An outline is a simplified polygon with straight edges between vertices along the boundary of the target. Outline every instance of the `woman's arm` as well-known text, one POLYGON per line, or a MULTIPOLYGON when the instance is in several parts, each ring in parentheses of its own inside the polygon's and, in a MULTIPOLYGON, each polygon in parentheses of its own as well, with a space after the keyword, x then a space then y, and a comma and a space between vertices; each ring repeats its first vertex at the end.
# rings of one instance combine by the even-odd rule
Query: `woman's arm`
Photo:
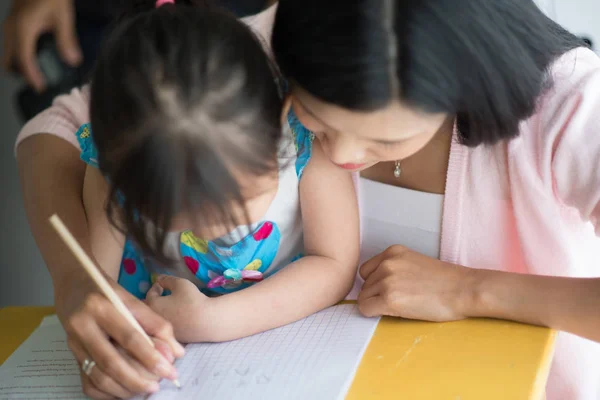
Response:
POLYGON ((48 219, 52 214, 57 213, 80 242, 83 248, 90 254, 89 238, 86 219, 82 203, 82 194, 85 165, 79 158, 79 153, 74 147, 65 141, 52 135, 43 134, 30 137, 21 143, 17 149, 17 159, 25 209, 33 235, 45 261, 53 281, 56 301, 62 293, 60 289, 67 282, 82 278, 84 274, 81 268, 49 224, 48 219))
POLYGON ((152 295, 151 306, 174 323, 177 338, 185 342, 204 341, 218 342, 236 339, 284 325, 305 317, 343 300, 351 288, 356 275, 359 252, 359 220, 356 196, 351 175, 334 166, 323 153, 319 144, 315 140, 311 160, 304 172, 300 185, 300 195, 304 229, 305 257, 284 268, 264 281, 246 289, 216 298, 195 297, 199 301, 195 310, 182 310, 185 301, 173 299, 169 310, 162 307, 170 302, 169 297, 177 296, 177 286, 189 288, 191 295, 199 291, 185 280, 163 276, 158 284, 174 293, 164 298, 152 295), (189 316, 192 312, 200 317, 191 325, 189 316))
POLYGON ((600 342, 600 279, 565 278, 515 274, 483 270, 474 270, 470 285, 471 301, 465 303, 465 314, 474 317, 490 317, 517 321, 550 327, 557 330, 566 331, 595 341, 600 342))
POLYGON ((569 278, 519 274, 463 267, 428 257, 400 246, 393 246, 365 263, 361 268, 361 275, 366 281, 358 298, 359 308, 365 316, 387 315, 405 318, 440 322, 456 320, 472 317, 483 317, 505 319, 549 327, 565 331, 600 342, 600 279, 569 278))
MULTIPOLYGON (((140 335, 133 329, 129 329, 126 322, 98 292, 78 263, 48 223, 48 218, 55 213, 59 215, 86 251, 91 254, 90 238, 82 200, 85 165, 79 158, 79 151, 71 144, 62 138, 68 129, 72 129, 73 141, 78 122, 77 115, 82 114, 60 104, 60 98, 51 109, 41 114, 28 124, 19 137, 17 148, 17 157, 25 209, 32 231, 53 280, 56 311, 67 332, 71 348, 77 347, 87 354, 98 358, 97 365, 111 365, 107 370, 110 380, 101 380, 98 372, 93 373, 95 384, 86 377, 82 378, 85 390, 90 396, 97 397, 107 393, 117 397, 146 391, 155 383, 145 379, 128 364, 105 338, 106 330, 150 371, 154 373, 164 357, 142 339, 130 341, 140 335), (36 133, 34 127, 48 128, 36 133)), ((172 350, 163 349, 170 359, 171 350, 175 355, 182 355, 183 349, 176 343, 169 324, 123 290, 118 292, 150 335, 161 338, 167 342, 172 350)), ((162 370, 158 375, 168 377, 162 370)))
POLYGON ((108 200, 109 188, 108 184, 98 169, 88 165, 86 168, 83 191, 83 202, 88 223, 91 246, 94 256, 100 266, 108 276, 116 282, 118 279, 125 240, 125 235, 114 227, 110 222, 106 213, 106 204, 108 200))

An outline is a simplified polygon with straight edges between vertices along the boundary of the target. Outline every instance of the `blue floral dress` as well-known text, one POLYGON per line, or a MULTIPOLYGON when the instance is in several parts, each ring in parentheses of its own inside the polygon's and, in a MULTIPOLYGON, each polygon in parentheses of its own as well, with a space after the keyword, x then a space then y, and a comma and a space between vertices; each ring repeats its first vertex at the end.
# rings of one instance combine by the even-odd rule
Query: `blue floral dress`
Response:
MULTIPOLYGON (((169 234, 176 257, 181 260, 181 267, 186 269, 197 278, 196 283, 201 290, 209 293, 222 294, 242 289, 269 276, 292 262, 301 256, 303 250, 302 223, 299 200, 299 182, 303 172, 311 157, 314 135, 300 123, 294 113, 290 111, 280 147, 280 158, 279 185, 277 193, 263 219, 250 228, 240 227, 225 236, 211 241, 196 237, 191 231, 178 232, 169 234), (294 157, 296 162, 290 162, 294 157)), ((132 239, 127 238, 122 258, 118 282, 134 296, 143 299, 158 273, 167 273, 178 275, 177 270, 165 270, 143 255, 132 239)), ((81 148, 81 159, 91 166, 98 167, 98 159, 90 124, 85 124, 75 133, 81 148)))

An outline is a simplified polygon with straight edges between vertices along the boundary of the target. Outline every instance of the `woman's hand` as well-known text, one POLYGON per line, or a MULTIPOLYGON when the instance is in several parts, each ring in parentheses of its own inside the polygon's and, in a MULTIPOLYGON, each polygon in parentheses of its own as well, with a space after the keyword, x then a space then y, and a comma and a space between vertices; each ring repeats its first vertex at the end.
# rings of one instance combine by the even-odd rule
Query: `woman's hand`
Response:
MULTIPOLYGON (((126 350, 119 346, 115 346, 120 355, 127 362, 144 378, 151 381, 158 381, 160 377, 150 372, 140 363, 129 355, 126 350)), ((89 377, 82 371, 80 371, 80 375, 82 382, 82 386, 85 393, 94 398, 104 399, 108 397, 107 393, 100 391, 92 379, 92 375, 97 374, 93 369, 89 377)), ((170 363, 173 363, 175 359, 173 357, 169 344, 159 339, 153 339, 156 349, 167 358, 170 363)))
POLYGON ((205 295, 189 280, 172 276, 160 275, 155 283, 147 293, 146 302, 152 310, 172 323, 177 340, 185 342, 198 342, 210 340, 210 327, 216 325, 211 316, 213 310, 209 309, 215 301, 205 295), (172 292, 167 296, 162 296, 164 289, 172 292))
POLYGON ((464 319, 469 316, 467 312, 473 297, 474 270, 433 259, 400 246, 393 246, 363 264, 360 269, 360 273, 365 282, 358 299, 359 310, 366 316, 386 315, 414 319, 440 322, 464 319))
POLYGON ((171 325, 151 310, 142 302, 132 296, 114 283, 114 288, 139 323, 150 336, 156 338, 156 348, 150 345, 125 319, 104 296, 99 293, 92 282, 84 277, 70 281, 68 287, 56 287, 55 305, 57 313, 66 331, 69 346, 81 366, 86 359, 96 362, 89 375, 81 374, 84 393, 93 398, 128 398, 140 393, 150 393, 158 390, 158 378, 175 379, 178 373, 171 364, 175 357, 182 357, 184 349, 174 338, 171 325))
POLYGON ((11 70, 13 66, 17 66, 27 82, 39 92, 43 91, 46 83, 36 60, 37 41, 43 33, 51 32, 55 34, 57 47, 61 57, 66 63, 74 67, 80 64, 82 60, 82 53, 78 43, 75 26, 74 0, 13 0, 13 4, 9 15, 3 24, 4 44, 3 64, 6 70, 11 70))

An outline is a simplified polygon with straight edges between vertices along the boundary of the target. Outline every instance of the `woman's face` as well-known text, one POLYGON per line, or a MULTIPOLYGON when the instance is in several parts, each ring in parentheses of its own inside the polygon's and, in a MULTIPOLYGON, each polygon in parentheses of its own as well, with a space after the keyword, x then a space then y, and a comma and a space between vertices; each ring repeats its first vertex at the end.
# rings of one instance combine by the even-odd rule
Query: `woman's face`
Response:
POLYGON ((300 88, 295 88, 292 92, 292 106, 300 122, 317 136, 325 152, 332 161, 342 168, 352 171, 360 171, 380 162, 402 160, 416 153, 428 143, 444 125, 449 115, 444 113, 432 114, 418 111, 396 102, 376 111, 368 112, 352 111, 321 101, 300 88))

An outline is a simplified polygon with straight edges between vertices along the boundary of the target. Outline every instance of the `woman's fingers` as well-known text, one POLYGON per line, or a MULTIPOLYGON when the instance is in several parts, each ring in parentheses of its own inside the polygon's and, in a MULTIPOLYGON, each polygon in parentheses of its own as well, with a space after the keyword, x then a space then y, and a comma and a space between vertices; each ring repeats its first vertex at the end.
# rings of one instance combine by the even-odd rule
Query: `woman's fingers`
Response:
POLYGON ((101 313, 98 318, 98 324, 104 328, 106 332, 117 344, 123 348, 144 367, 148 372, 170 380, 177 379, 177 371, 169 361, 139 332, 124 318, 116 312, 109 313, 101 313))
POLYGON ((171 365, 176 355, 183 355, 183 349, 175 339, 171 325, 142 302, 115 285, 117 292, 149 335, 158 337, 157 344, 150 343, 144 335, 136 330, 115 308, 102 294, 87 291, 79 309, 62 313, 63 323, 71 342, 75 343, 74 352, 78 351, 78 359, 81 364, 87 357, 95 362, 95 366, 91 371, 87 390, 99 397, 98 391, 116 397, 128 397, 132 394, 143 393, 151 393, 159 391, 158 378, 176 379, 176 369, 171 365), (123 352, 118 351, 119 346, 123 348, 123 352))
POLYGON ((175 357, 172 352, 169 343, 166 342, 161 339, 156 338, 152 338, 153 341, 156 349, 158 351, 172 364, 175 362, 175 357))
MULTIPOLYGON (((95 399, 114 398, 131 398, 134 394, 116 382, 105 374, 97 364, 91 371, 89 376, 81 371, 82 381, 84 392, 86 395, 95 399)), ((92 358, 87 354, 82 345, 72 338, 69 338, 68 344, 76 359, 81 367, 84 363, 86 359, 92 362, 92 358)))
POLYGON ((386 257, 385 252, 378 254, 364 263, 359 269, 359 273, 362 279, 366 281, 372 273, 376 270, 379 265, 386 257))
POLYGON ((359 293, 357 301, 360 302, 361 300, 365 300, 367 299, 381 294, 380 292, 381 290, 380 285, 376 284, 372 284, 368 286, 363 286, 363 287, 359 293))
MULTIPOLYGON (((95 386, 89 377, 82 372, 80 372, 82 387, 83 392, 86 396, 96 400, 101 400, 119 398, 118 396, 114 396, 102 391, 95 386)), ((126 396, 122 398, 127 398, 126 396)))
POLYGON ((386 314, 384 311, 385 303, 380 295, 375 295, 375 296, 363 298, 364 299, 358 298, 358 304, 359 310, 363 316, 368 317, 382 316, 386 314))
POLYGON ((119 383, 128 390, 134 393, 153 393, 159 390, 158 382, 143 378, 118 352, 112 343, 105 338, 105 340, 100 340, 99 336, 104 334, 98 329, 89 329, 89 336, 96 336, 97 338, 84 343, 85 348, 100 369, 107 375, 119 383))
POLYGON ((119 346, 118 345, 117 350, 121 355, 131 366, 133 368, 144 378, 153 381, 158 381, 161 377, 150 372, 140 363, 129 355, 126 350, 119 346))
MULTIPOLYGON (((82 348, 103 372, 128 390, 134 393, 146 393, 158 391, 158 383, 145 379, 139 374, 120 356, 115 347, 109 340, 105 332, 103 332, 96 322, 99 316, 108 313, 101 310, 104 306, 100 305, 92 307, 95 318, 89 315, 90 307, 88 307, 88 313, 79 313, 72 317, 68 333, 78 340, 82 348)), ((124 319, 109 303, 111 312, 109 313, 124 319)), ((109 326, 105 324, 101 326, 109 326)))

